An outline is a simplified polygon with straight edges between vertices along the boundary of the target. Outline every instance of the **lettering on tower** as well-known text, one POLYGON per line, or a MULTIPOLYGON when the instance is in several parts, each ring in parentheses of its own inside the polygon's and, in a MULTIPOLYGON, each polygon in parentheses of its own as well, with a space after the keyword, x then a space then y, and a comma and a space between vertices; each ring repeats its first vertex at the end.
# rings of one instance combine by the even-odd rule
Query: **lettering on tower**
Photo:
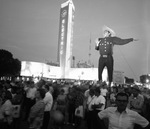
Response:
POLYGON ((71 66, 72 53, 73 39, 73 30, 74 14, 74 6, 72 0, 68 0, 68 1, 62 4, 61 3, 60 16, 59 30, 58 45, 58 50, 57 61, 59 62, 61 69, 62 78, 65 78, 69 73, 69 69, 71 66))

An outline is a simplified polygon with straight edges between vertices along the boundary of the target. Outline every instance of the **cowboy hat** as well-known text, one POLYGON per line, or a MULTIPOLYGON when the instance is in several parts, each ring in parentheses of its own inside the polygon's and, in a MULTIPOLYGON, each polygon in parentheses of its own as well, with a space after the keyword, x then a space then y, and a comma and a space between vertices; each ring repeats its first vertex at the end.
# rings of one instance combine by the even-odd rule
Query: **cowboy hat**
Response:
POLYGON ((104 34, 105 31, 109 31, 110 32, 112 37, 117 35, 116 34, 111 28, 110 28, 105 25, 104 25, 102 29, 104 34))

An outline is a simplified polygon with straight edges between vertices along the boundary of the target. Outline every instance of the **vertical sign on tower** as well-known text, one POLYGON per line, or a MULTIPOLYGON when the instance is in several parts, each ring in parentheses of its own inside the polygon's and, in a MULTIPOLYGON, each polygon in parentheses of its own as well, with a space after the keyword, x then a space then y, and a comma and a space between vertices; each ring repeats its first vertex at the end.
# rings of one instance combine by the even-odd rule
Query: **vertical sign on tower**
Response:
POLYGON ((69 69, 71 66, 72 53, 73 37, 73 31, 74 15, 74 10, 75 10, 72 0, 68 0, 68 1, 62 4, 61 3, 60 16, 59 30, 58 47, 58 55, 57 60, 59 63, 61 68, 61 72, 62 78, 66 78, 69 74, 69 69))

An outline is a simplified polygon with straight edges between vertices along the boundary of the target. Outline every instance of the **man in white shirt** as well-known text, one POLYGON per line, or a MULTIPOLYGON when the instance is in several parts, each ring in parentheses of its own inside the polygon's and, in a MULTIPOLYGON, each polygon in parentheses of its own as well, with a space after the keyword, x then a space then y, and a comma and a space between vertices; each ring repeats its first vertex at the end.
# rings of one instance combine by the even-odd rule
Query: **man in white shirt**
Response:
POLYGON ((135 124, 137 124, 146 129, 150 128, 149 127, 149 123, 148 120, 147 120, 139 114, 138 113, 127 108, 128 100, 129 99, 127 94, 122 92, 116 95, 116 103, 117 107, 109 107, 106 109, 98 113, 99 118, 101 119, 108 118, 109 123, 108 128, 109 129, 133 129, 135 124))
POLYGON ((53 102, 53 97, 51 93, 50 92, 50 88, 49 90, 50 86, 48 85, 44 85, 43 88, 44 88, 46 92, 44 100, 45 106, 44 115, 42 129, 47 129, 48 127, 49 122, 50 118, 50 112, 52 108, 53 102))
POLYGON ((108 93, 107 86, 106 82, 101 82, 103 83, 99 86, 101 86, 100 91, 101 89, 101 95, 105 97, 106 102, 105 103, 105 109, 107 105, 107 97, 108 93))
POLYGON ((26 96, 24 104, 26 110, 25 111, 26 115, 25 113, 25 120, 27 120, 30 112, 31 107, 35 104, 36 100, 35 101, 35 96, 37 89, 35 86, 34 82, 33 81, 30 81, 26 83, 28 84, 24 87, 25 93, 26 91, 26 96))
POLYGON ((98 115, 98 113, 102 111, 103 109, 104 111, 106 101, 104 97, 104 96, 101 95, 100 91, 100 87, 96 87, 95 90, 95 96, 93 102, 92 100, 92 104, 91 108, 93 109, 95 121, 94 119, 94 129, 102 128, 102 122, 103 121, 99 120, 98 115))

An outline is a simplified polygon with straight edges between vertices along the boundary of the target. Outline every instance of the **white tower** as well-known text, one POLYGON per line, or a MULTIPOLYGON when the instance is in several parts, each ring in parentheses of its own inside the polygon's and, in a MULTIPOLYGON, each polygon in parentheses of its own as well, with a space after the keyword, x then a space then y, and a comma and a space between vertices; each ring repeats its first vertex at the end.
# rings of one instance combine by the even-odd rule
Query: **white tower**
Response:
POLYGON ((68 78, 69 74, 69 70, 71 67, 72 54, 73 38, 73 32, 74 16, 75 8, 73 3, 72 0, 69 0, 61 4, 60 15, 59 31, 58 44, 58 50, 57 61, 59 62, 61 69, 61 78, 68 78))

